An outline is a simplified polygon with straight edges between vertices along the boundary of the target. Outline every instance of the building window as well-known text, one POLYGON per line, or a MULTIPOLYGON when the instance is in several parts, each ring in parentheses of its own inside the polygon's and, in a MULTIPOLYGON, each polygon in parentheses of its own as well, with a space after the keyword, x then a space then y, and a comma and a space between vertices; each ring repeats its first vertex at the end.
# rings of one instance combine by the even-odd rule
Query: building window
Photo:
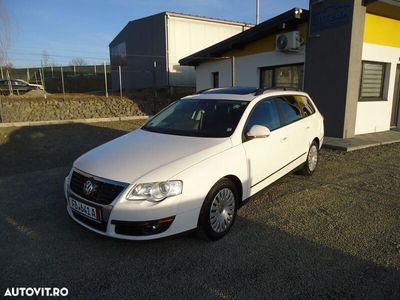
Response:
POLYGON ((213 88, 218 88, 219 86, 219 72, 212 72, 212 84, 213 88))
POLYGON ((385 78, 385 74, 386 64, 377 62, 363 62, 362 65, 361 86, 360 91, 360 101, 372 101, 387 100, 383 97, 385 78))
POLYGON ((284 87, 302 90, 303 85, 304 69, 304 64, 294 64, 296 65, 291 65, 271 67, 264 67, 260 69, 260 88, 284 87))

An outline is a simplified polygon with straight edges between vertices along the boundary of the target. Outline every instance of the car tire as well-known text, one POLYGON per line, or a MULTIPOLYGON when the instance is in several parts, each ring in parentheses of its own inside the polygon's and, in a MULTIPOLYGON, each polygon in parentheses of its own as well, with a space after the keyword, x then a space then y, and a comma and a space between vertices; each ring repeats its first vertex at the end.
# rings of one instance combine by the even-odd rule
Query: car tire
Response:
POLYGON ((311 176, 314 172, 317 166, 319 158, 319 149, 318 144, 314 141, 313 141, 310 146, 307 155, 307 159, 303 167, 300 172, 302 174, 307 176, 311 176))
POLYGON ((233 225, 236 217, 239 197, 236 186, 228 178, 223 178, 213 186, 206 197, 201 210, 199 220, 199 227, 202 233, 210 240, 218 240, 227 234, 233 225))

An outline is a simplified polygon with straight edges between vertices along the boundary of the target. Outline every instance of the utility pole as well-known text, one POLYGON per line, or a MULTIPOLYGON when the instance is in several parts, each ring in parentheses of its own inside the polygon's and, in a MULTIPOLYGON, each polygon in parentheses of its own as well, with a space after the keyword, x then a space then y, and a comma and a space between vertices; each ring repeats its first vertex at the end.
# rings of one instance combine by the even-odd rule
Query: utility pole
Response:
POLYGON ((65 102, 65 93, 64 78, 63 69, 62 65, 60 69, 61 73, 62 87, 63 96, 64 100, 65 102))
POLYGON ((260 12, 260 5, 259 0, 256 0, 256 25, 258 25, 260 20, 259 16, 260 12))
POLYGON ((41 82, 43 87, 44 99, 48 98, 47 97, 45 82, 45 77, 44 68, 43 61, 41 61, 41 67, 40 72, 41 82))
POLYGON ((9 91, 9 95, 13 95, 13 91, 10 77, 9 72, 8 68, 7 70, 6 68, 6 72, 8 83, 9 91))
POLYGON ((119 83, 120 95, 121 100, 122 98, 122 76, 121 71, 121 67, 119 64, 119 83))

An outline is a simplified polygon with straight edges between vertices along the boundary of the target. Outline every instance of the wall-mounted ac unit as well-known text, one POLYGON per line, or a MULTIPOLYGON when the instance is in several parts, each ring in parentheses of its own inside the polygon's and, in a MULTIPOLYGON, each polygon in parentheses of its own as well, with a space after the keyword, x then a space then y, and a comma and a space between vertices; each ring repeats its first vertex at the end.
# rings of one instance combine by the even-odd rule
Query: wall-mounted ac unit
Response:
POLYGON ((276 35, 276 51, 290 52, 291 51, 298 51, 301 45, 301 37, 299 31, 293 31, 289 32, 283 33, 276 35))

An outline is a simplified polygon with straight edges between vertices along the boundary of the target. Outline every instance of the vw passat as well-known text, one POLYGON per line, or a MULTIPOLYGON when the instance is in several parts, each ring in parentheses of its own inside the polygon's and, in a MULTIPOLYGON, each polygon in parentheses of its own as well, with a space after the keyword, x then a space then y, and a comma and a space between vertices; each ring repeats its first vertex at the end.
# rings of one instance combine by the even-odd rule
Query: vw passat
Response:
POLYGON ((143 127, 89 151, 74 162, 72 169, 65 181, 65 192, 68 214, 78 223, 100 234, 123 239, 141 240, 159 238, 199 228, 211 239, 221 238, 229 231, 234 223, 237 211, 244 201, 288 173, 298 170, 307 175, 311 175, 317 167, 319 149, 322 145, 324 133, 323 119, 307 93, 279 90, 259 90, 252 88, 223 88, 210 90, 178 100, 149 120, 143 127))

